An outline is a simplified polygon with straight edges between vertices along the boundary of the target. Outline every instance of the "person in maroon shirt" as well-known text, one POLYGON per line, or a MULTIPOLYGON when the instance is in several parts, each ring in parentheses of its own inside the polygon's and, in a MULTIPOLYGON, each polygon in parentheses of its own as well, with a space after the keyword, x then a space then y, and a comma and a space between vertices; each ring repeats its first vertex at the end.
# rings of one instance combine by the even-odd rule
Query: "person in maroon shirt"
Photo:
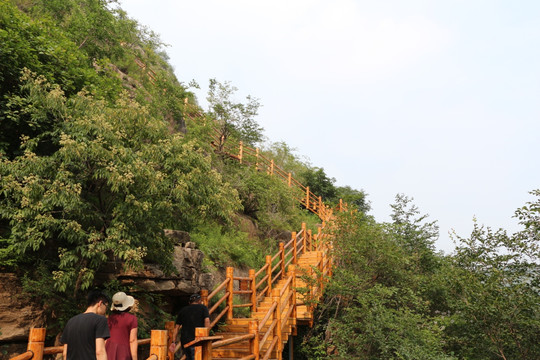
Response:
POLYGON ((129 313, 136 300, 131 296, 127 295, 123 292, 118 292, 113 296, 111 308, 112 312, 108 318, 108 324, 110 332, 110 337, 105 344, 108 360, 137 360, 137 334, 138 322, 136 316, 129 313))

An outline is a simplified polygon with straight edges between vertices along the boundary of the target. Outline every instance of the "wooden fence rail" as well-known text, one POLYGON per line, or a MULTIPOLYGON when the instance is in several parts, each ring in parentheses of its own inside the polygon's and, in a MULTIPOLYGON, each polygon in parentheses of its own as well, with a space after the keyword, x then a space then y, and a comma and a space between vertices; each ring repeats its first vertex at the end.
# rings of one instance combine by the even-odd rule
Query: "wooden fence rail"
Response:
MULTIPOLYGON (((303 184, 293 177, 292 173, 285 171, 275 164, 274 160, 268 158, 262 154, 259 148, 252 148, 245 145, 240 140, 238 143, 229 141, 217 127, 217 123, 211 121, 210 128, 210 144, 219 152, 245 165, 254 167, 255 170, 265 172, 271 176, 275 176, 283 182, 293 189, 293 198, 304 206, 308 210, 314 213, 323 221, 328 221, 332 218, 334 210, 323 202, 321 197, 313 193, 308 186, 304 186, 303 184)), ((207 119, 198 108, 188 103, 185 98, 186 116, 196 123, 204 122, 205 126, 207 119)), ((347 205, 340 199, 339 204, 335 210, 342 211, 346 210, 347 205)))
MULTIPOLYGON (((45 355, 51 355, 62 354, 63 350, 63 346, 44 347, 46 332, 46 328, 31 328, 30 330, 28 344, 26 352, 11 358, 10 360, 42 360, 45 355)), ((168 346, 168 332, 165 330, 151 330, 151 337, 147 339, 138 339, 138 345, 150 344, 150 354, 148 359, 163 360, 167 360, 168 346)))

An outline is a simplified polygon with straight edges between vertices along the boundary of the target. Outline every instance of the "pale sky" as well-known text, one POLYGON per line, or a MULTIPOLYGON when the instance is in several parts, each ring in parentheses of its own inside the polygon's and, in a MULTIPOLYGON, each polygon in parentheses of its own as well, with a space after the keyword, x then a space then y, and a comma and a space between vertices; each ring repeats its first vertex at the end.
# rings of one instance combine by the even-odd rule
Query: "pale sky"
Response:
POLYGON ((338 186, 346 185, 366 191, 372 207, 371 213, 379 221, 390 221, 390 206, 398 192, 413 198, 420 211, 439 223, 440 237, 436 247, 448 253, 454 249, 448 233, 453 229, 463 238, 471 234, 474 216, 480 224, 515 231, 519 228, 512 217, 515 209, 534 199, 528 192, 540 188, 540 1, 452 0, 365 1, 343 0, 213 0, 123 0, 120 5, 130 16, 157 33, 169 46, 166 50, 179 80, 186 84, 194 78, 202 88, 195 92, 204 108, 208 80, 229 81, 239 89, 237 101, 243 101, 248 94, 260 99, 263 106, 257 119, 271 142, 284 141, 336 180, 338 186))

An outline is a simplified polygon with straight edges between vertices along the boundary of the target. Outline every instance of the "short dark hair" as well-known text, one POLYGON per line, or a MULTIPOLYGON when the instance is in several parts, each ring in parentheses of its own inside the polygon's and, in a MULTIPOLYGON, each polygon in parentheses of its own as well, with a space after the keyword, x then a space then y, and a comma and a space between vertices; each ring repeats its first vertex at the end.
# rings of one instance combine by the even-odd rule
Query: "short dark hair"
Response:
POLYGON ((201 298, 202 297, 198 294, 194 294, 190 296, 189 301, 190 305, 192 303, 194 303, 200 300, 201 298))
POLYGON ((98 289, 94 289, 88 293, 87 300, 87 306, 89 307, 94 305, 101 301, 107 305, 110 304, 111 301, 107 294, 106 295, 103 291, 98 289))

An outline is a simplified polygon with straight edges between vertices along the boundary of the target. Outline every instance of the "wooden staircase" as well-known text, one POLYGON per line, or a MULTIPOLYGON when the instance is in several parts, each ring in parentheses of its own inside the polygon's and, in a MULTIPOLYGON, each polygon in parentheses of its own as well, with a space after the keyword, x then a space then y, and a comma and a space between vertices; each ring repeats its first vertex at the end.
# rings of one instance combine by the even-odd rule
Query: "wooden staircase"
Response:
POLYGON ((270 294, 262 297, 248 318, 234 318, 226 319, 224 324, 218 327, 214 332, 216 336, 221 336, 222 340, 213 343, 211 359, 281 359, 281 354, 290 337, 296 335, 297 324, 313 325, 313 300, 317 300, 321 293, 320 276, 324 271, 324 251, 318 251, 307 251, 298 257, 296 265, 290 265, 287 274, 279 278, 274 284, 270 294), (296 291, 301 288, 307 291, 296 291))

